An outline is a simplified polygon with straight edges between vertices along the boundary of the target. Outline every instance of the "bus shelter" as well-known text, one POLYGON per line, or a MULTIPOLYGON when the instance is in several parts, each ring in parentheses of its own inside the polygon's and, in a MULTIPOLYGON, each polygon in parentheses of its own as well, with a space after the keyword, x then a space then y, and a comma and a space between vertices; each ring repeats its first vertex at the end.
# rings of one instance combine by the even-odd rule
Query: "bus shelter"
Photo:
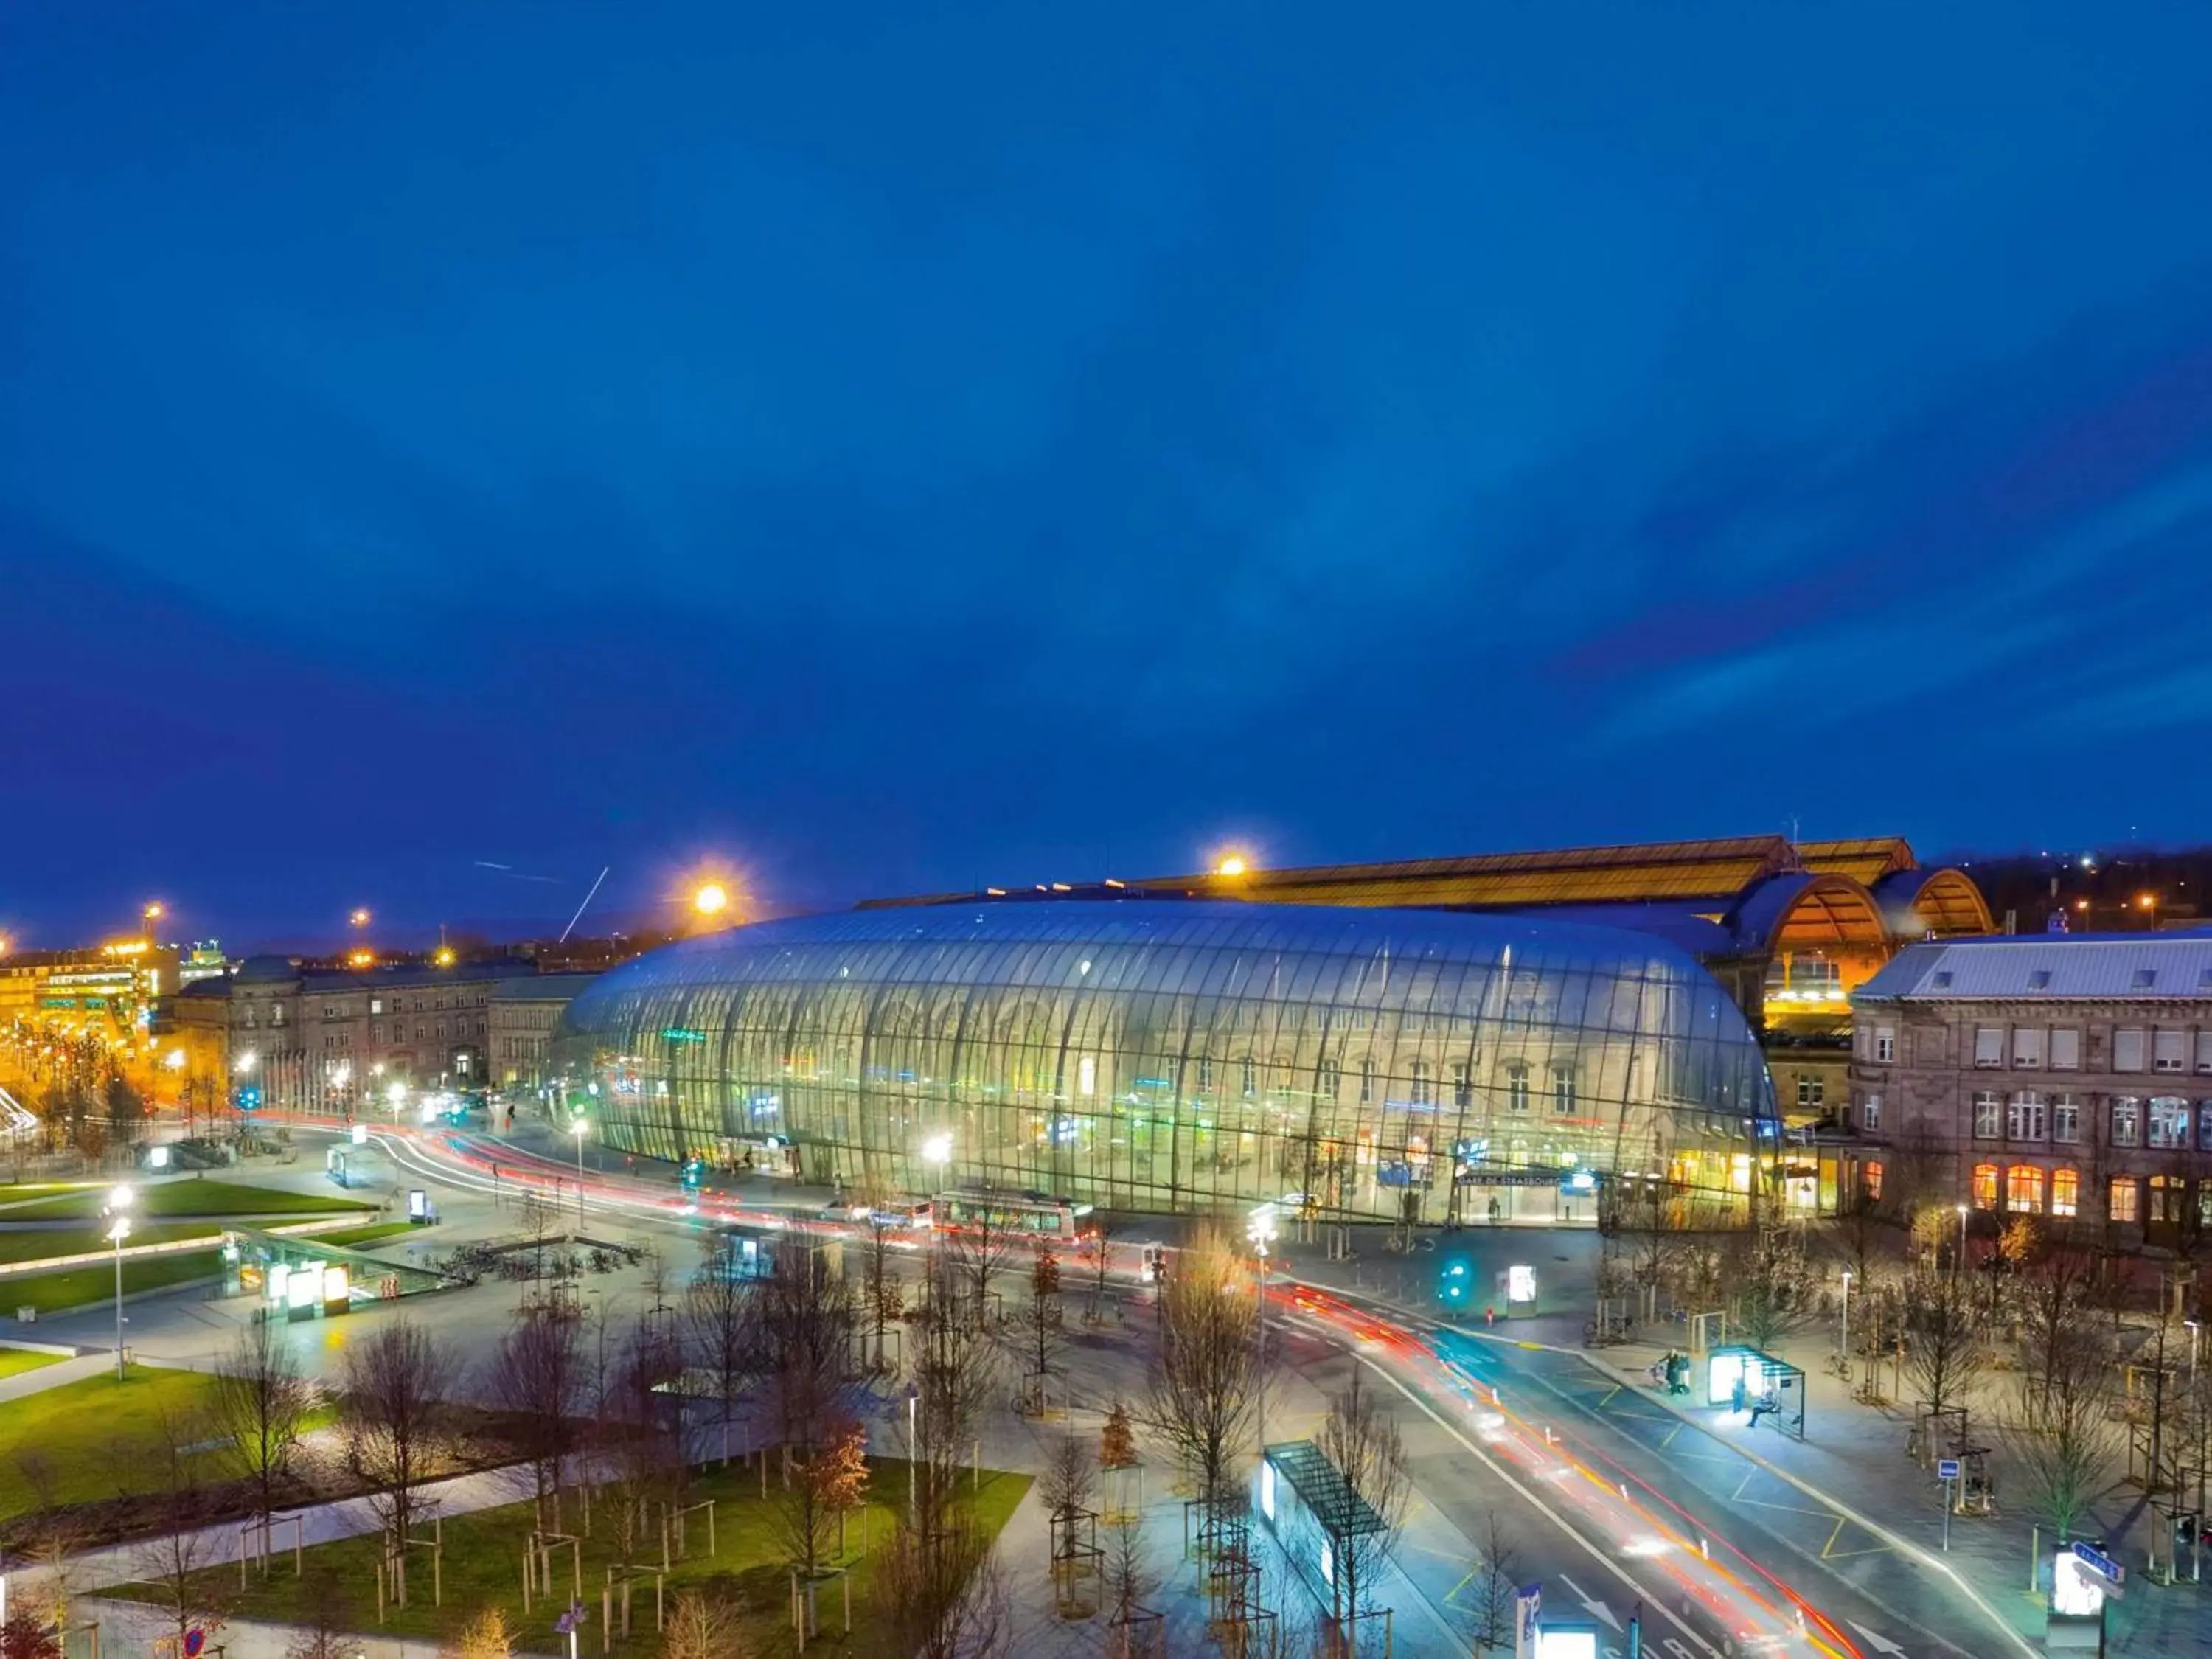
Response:
POLYGON ((1802 1369, 1747 1345, 1733 1344, 1718 1346, 1705 1355, 1704 1403, 1747 1415, 1748 1425, 1755 1427, 1763 1418, 1772 1418, 1776 1425, 1799 1440, 1804 1437, 1805 1377, 1802 1369))
MULTIPOLYGON (((1355 1541, 1387 1529, 1383 1520, 1313 1441, 1304 1441, 1266 1446, 1258 1474, 1257 1496, 1261 1519, 1317 1600, 1334 1615, 1343 1607, 1340 1566, 1355 1541)), ((1370 1607, 1354 1607, 1350 1615, 1355 1621, 1376 1611, 1370 1607)), ((1368 1587, 1361 1583, 1356 1589, 1364 1600, 1368 1587)))
POLYGON ((441 1273, 386 1261, 368 1254, 301 1237, 233 1226, 222 1233, 223 1295, 255 1298, 262 1318, 295 1321, 339 1316, 362 1301, 387 1300, 446 1287, 450 1280, 441 1273))

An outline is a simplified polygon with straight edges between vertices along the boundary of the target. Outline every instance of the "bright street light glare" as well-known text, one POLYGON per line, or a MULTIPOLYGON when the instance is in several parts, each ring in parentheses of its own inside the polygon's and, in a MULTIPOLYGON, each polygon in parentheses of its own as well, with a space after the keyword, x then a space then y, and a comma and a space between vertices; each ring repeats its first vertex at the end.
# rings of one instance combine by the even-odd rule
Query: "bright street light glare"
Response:
POLYGON ((144 920, 155 921, 161 919, 166 914, 165 906, 158 902, 150 902, 144 906, 142 913, 144 920))
POLYGON ((106 1236, 109 1241, 119 1244, 130 1236, 131 1224, 127 1217, 118 1216, 114 1220, 106 1236))
POLYGON ((349 919, 350 924, 356 928, 368 927, 372 919, 372 913, 368 908, 356 908, 350 913, 349 919))
POLYGON ((953 1145, 949 1133, 939 1133, 926 1138, 920 1147, 921 1156, 924 1162, 941 1166, 950 1163, 953 1145))
POLYGON ((568 1131, 580 1140, 590 1133, 589 1121, 586 1118, 579 1116, 572 1119, 568 1131))
POLYGON ((1222 876, 1232 878, 1243 876, 1248 872, 1247 861, 1241 856, 1232 854, 1224 858, 1218 863, 1216 873, 1222 876))
POLYGON ((726 888, 720 884, 710 882, 699 886, 693 896, 693 908, 702 915, 712 916, 720 914, 728 907, 729 896, 726 888))
POLYGON ((108 1201, 110 1208, 119 1211, 129 1207, 135 1197, 133 1190, 128 1184, 116 1186, 111 1192, 108 1201))

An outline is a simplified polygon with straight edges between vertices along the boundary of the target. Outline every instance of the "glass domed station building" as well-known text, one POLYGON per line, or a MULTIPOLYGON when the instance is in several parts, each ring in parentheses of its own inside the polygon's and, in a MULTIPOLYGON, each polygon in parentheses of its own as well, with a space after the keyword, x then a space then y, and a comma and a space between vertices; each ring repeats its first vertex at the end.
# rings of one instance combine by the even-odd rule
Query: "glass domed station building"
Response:
POLYGON ((1530 915, 1133 896, 869 909, 765 922, 672 945, 608 972, 568 1007, 552 1054, 568 1098, 608 1146, 658 1158, 777 1169, 814 1181, 921 1196, 993 1187, 1121 1212, 1200 1212, 1285 1199, 1342 1218, 1422 1219, 1595 1220, 1597 1190, 1612 1177, 1650 1178, 1738 1209, 1771 1181, 1781 1139, 1773 1092, 1758 1042, 1730 995, 1689 954, 1657 937, 1530 915))

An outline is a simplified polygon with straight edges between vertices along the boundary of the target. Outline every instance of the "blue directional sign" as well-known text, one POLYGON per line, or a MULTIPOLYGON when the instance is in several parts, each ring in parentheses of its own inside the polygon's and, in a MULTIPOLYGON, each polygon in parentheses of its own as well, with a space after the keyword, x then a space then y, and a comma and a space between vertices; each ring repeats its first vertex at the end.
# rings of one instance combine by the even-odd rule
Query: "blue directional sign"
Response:
POLYGON ((1937 1471, 1939 1479, 1947 1481, 1958 1480, 1960 1476, 1960 1464, 1959 1460, 1954 1459, 1939 1460, 1937 1471))
POLYGON ((2116 1584, 2123 1581, 2125 1569, 2092 1544, 2076 1540, 2070 1544, 2071 1552, 2078 1559, 2101 1576, 2116 1584))

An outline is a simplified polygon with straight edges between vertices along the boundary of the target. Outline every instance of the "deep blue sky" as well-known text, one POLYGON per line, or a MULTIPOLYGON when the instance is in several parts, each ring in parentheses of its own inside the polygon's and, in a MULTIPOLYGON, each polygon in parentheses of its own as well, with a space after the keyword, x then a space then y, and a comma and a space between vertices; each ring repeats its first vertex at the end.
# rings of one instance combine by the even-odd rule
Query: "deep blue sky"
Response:
POLYGON ((702 854, 740 860, 770 901, 1183 868, 1231 833, 1283 862, 1751 830, 1907 833, 1925 848, 2199 836, 2208 823, 2212 490, 2212 8, 1948 6, 966 6, 14 1, 0 25, 0 931, 44 943, 102 927, 152 892, 230 939, 322 927, 362 902, 396 922, 564 913, 603 864, 614 907, 647 901, 702 854))

